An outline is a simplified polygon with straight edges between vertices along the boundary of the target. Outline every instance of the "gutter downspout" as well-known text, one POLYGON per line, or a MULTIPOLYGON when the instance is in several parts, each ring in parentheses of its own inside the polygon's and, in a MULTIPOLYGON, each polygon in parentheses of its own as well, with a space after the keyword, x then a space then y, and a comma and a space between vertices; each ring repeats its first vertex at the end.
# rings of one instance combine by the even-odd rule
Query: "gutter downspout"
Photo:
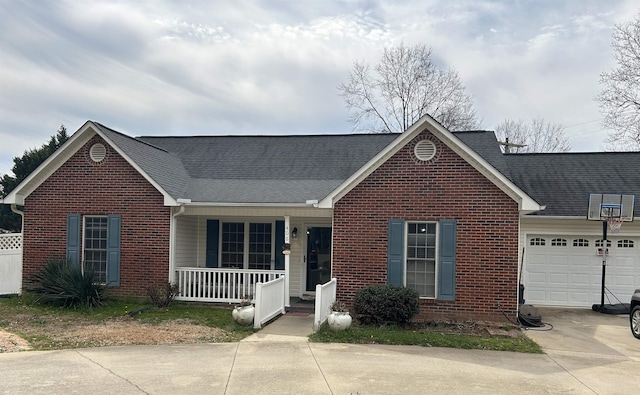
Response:
MULTIPOLYGON (((175 281, 175 246, 174 246, 176 239, 176 218, 184 214, 186 208, 184 204, 180 202, 180 208, 178 212, 171 214, 170 227, 170 237, 169 254, 170 258, 169 265, 169 282, 173 284, 175 281)), ((171 209, 173 212, 173 207, 171 209)))
POLYGON ((17 205, 15 204, 11 204, 11 211, 21 216, 21 234, 25 233, 24 232, 24 212, 20 210, 17 209, 17 205))

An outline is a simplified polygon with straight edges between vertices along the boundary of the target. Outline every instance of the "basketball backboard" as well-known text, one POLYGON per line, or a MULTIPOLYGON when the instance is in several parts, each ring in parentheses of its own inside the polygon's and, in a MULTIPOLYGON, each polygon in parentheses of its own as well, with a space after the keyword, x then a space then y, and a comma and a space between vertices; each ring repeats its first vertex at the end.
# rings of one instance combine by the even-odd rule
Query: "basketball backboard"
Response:
POLYGON ((612 218, 618 218, 625 222, 629 222, 633 221, 633 216, 635 201, 635 195, 629 194, 613 194, 591 193, 589 196, 588 212, 587 219, 592 220, 605 221, 612 218))

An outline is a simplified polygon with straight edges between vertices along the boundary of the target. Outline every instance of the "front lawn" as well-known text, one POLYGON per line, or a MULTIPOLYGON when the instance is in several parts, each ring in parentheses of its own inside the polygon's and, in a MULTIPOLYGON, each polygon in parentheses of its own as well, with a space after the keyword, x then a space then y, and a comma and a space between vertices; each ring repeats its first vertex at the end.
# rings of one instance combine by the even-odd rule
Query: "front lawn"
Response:
MULTIPOLYGON (((36 304, 33 296, 25 295, 20 297, 0 298, 0 329, 19 336, 28 342, 32 350, 44 350, 85 347, 125 345, 136 344, 164 344, 210 342, 232 342, 240 340, 254 332, 252 328, 239 326, 232 320, 230 307, 222 306, 200 305, 175 302, 167 309, 152 308, 150 303, 135 301, 111 300, 103 307, 89 309, 85 308, 67 308, 36 304)), ((4 349, 0 343, 0 350, 4 349)))
POLYGON ((439 323, 429 324, 411 324, 405 328, 394 326, 369 326, 353 325, 347 330, 340 332, 332 332, 325 323, 319 331, 310 337, 310 341, 319 342, 366 344, 415 345, 430 347, 443 347, 533 353, 542 353, 541 348, 532 340, 526 337, 517 327, 507 326, 491 329, 486 326, 477 325, 473 323, 455 323, 451 324, 439 323))

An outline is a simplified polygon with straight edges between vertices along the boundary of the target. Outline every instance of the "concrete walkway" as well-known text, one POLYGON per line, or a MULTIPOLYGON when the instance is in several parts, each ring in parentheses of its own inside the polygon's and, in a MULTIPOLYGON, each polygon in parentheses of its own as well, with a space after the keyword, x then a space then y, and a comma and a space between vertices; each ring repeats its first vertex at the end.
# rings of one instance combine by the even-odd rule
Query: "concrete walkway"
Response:
POLYGON ((287 313, 274 321, 263 327, 260 331, 253 334, 242 340, 242 342, 255 342, 264 341, 287 342, 308 342, 308 336, 313 333, 313 328, 314 314, 287 313))
MULTIPOLYGON (((640 346, 640 341, 628 356, 622 351, 601 355, 598 347, 594 352, 554 351, 548 355, 424 347, 309 343, 301 333, 311 331, 309 317, 286 315, 261 331, 238 343, 112 347, 41 352, 23 352, 0 354, 0 393, 15 394, 58 394, 81 393, 104 394, 433 394, 597 394, 638 394, 640 361, 636 353, 640 346), (289 324, 298 323, 300 331, 290 332, 289 324)), ((589 333, 593 333, 596 341, 600 343, 611 336, 632 336, 622 332, 624 320, 602 323, 575 342, 574 346, 590 348, 589 333)), ((557 334, 552 331, 536 333, 544 344, 557 334)), ((569 335, 563 342, 573 343, 569 335)))

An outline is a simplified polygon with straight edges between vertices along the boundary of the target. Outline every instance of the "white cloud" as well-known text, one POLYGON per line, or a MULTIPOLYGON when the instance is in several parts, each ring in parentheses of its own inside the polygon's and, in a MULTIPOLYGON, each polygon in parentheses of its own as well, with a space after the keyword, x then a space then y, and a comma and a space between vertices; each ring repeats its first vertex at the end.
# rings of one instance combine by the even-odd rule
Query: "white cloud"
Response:
MULTIPOLYGON (((72 132, 89 118, 132 134, 275 133, 351 132, 337 86, 346 79, 354 60, 376 62, 384 46, 403 41, 407 44, 423 43, 433 47, 436 60, 458 69, 488 129, 505 118, 531 118, 538 115, 556 123, 576 124, 600 117, 593 98, 598 93, 598 74, 612 67, 609 45, 612 25, 635 17, 637 6, 633 1, 604 2, 575 0, 507 3, 500 1, 376 1, 358 0, 345 2, 254 1, 250 2, 188 2, 148 1, 42 2, 36 1, 0 2, 0 24, 4 27, 0 45, 0 138, 12 144, 0 150, 0 174, 11 167, 11 157, 44 143, 63 122, 72 132)), ((589 132, 585 126, 566 129, 576 136, 589 132)), ((590 140, 602 140, 604 133, 595 133, 590 140)), ((595 150, 601 148, 594 142, 583 149, 595 150)))

